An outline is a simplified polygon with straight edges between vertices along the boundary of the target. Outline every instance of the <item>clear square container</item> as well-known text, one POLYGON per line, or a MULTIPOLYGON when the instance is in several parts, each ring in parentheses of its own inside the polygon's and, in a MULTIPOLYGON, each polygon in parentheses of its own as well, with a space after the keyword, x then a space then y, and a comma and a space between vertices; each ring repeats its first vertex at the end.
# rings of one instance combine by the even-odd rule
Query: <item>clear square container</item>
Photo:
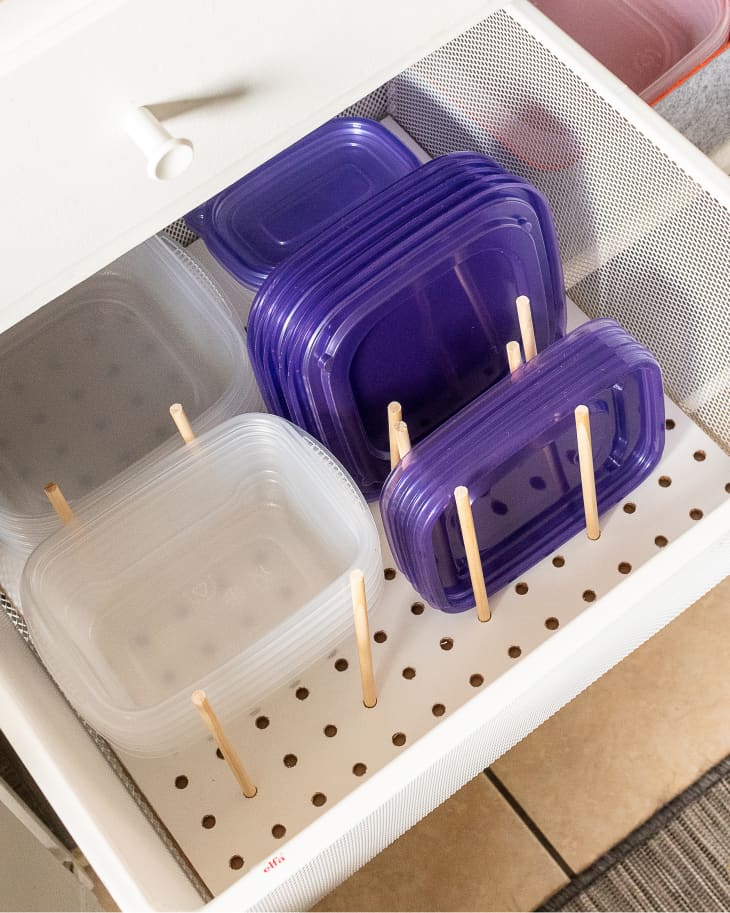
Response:
POLYGON ((46 666, 76 709, 92 726, 120 748, 141 755, 165 755, 206 734, 189 698, 194 689, 204 688, 223 721, 256 707, 271 691, 291 681, 350 633, 353 621, 348 575, 357 567, 364 572, 370 605, 374 607, 384 586, 379 541, 372 514, 345 470, 307 434, 279 417, 251 413, 230 420, 153 464, 76 514, 75 519, 40 546, 27 562, 21 583, 21 601, 33 641, 46 666))
POLYGON ((0 361, 3 367, 0 407, 0 540, 16 553, 27 554, 59 525, 44 493, 44 486, 53 479, 73 506, 81 509, 92 494, 137 470, 139 462, 176 447, 176 431, 168 413, 172 402, 182 402, 196 432, 203 431, 238 413, 261 409, 262 401, 251 370, 242 333, 230 318, 229 305, 207 273, 171 241, 155 236, 0 336, 0 361))

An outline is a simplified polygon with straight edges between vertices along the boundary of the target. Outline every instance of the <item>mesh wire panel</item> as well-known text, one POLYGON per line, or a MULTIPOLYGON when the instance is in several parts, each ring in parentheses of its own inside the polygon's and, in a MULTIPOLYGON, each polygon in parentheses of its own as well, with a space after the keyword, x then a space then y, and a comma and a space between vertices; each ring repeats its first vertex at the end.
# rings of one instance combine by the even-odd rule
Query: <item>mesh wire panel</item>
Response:
POLYGON ((186 247, 193 243, 199 236, 189 229, 185 223, 183 217, 167 226, 163 231, 182 247, 186 247))
POLYGON ((339 117, 361 117, 379 120, 385 117, 388 113, 388 93, 387 84, 378 88, 363 98, 340 113, 339 117))
POLYGON ((399 75, 388 86, 388 111, 432 156, 466 148, 486 153, 542 190, 549 199, 556 221, 570 294, 589 316, 613 316, 654 352, 662 364, 667 392, 726 448, 730 440, 730 413, 727 404, 730 375, 730 271, 726 254, 730 246, 730 213, 678 167, 668 154, 657 147, 505 11, 500 11, 399 75))

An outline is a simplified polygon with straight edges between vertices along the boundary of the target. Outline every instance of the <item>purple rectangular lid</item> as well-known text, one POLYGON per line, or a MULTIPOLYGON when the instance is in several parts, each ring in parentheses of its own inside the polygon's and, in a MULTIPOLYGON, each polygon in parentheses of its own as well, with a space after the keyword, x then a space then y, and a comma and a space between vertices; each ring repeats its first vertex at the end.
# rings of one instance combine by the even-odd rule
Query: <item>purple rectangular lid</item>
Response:
POLYGON ((202 205, 186 215, 185 220, 190 229, 202 237, 213 256, 247 287, 257 289, 275 267, 334 220, 418 167, 418 159, 404 144, 378 122, 366 119, 338 118, 323 125, 202 205))
POLYGON ((660 369, 653 356, 613 321, 603 319, 588 322, 538 355, 534 360, 492 387, 413 449, 386 479, 380 502, 385 530, 398 566, 428 603, 447 612, 465 611, 475 605, 453 497, 456 486, 468 486, 488 591, 499 590, 583 528, 584 521, 573 409, 585 403, 590 411, 596 485, 599 513, 617 503, 647 476, 660 459, 664 444, 664 404, 660 369))

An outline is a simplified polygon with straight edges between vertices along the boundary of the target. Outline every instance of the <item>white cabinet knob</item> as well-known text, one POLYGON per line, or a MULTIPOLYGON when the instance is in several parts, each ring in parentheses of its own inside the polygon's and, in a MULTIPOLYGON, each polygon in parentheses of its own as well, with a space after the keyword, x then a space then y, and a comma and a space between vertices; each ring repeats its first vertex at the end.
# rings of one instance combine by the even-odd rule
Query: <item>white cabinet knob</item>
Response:
POLYGON ((147 107, 138 107, 129 112, 125 124, 126 132, 146 157, 148 175, 154 179, 163 181, 175 178, 186 170, 193 158, 194 151, 192 142, 188 139, 173 137, 147 107))

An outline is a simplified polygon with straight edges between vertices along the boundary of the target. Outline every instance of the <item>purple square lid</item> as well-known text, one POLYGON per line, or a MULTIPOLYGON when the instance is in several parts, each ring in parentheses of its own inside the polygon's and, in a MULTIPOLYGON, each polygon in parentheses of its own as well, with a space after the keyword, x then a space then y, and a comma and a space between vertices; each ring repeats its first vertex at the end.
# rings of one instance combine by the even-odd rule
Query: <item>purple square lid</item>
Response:
POLYGON ((202 237, 213 256, 244 285, 257 290, 277 265, 338 218, 418 167, 418 159, 404 144, 378 122, 366 119, 338 118, 323 125, 187 215, 185 220, 190 229, 202 237))

